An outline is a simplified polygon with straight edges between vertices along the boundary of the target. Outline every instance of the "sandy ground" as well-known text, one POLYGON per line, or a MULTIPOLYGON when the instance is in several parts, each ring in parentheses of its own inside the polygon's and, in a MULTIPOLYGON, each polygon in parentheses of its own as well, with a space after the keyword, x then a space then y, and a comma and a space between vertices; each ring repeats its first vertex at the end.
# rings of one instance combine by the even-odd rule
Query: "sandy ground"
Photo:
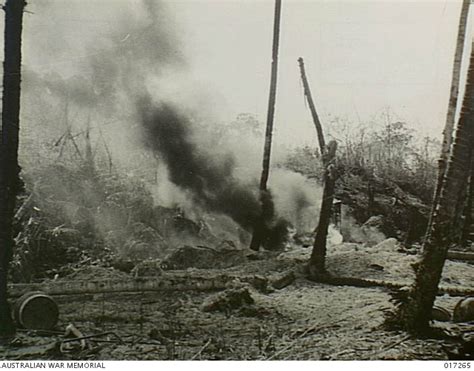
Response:
MULTIPOLYGON (((201 304, 215 293, 194 291, 170 293, 122 294, 103 294, 80 296, 57 297, 61 313, 58 331, 62 330, 71 323, 85 335, 100 335, 87 340, 82 350, 79 342, 72 342, 62 349, 47 347, 59 339, 59 335, 38 336, 37 334, 22 332, 17 337, 18 348, 3 349, 3 359, 110 359, 187 360, 191 359, 302 360, 431 359, 447 359, 440 341, 413 339, 400 332, 387 332, 382 327, 385 311, 392 308, 388 291, 382 288, 341 287, 314 283, 298 277, 294 283, 280 290, 264 293, 252 289, 251 294, 255 301, 254 305, 224 312, 202 312, 201 304)), ((329 247, 327 266, 331 272, 347 276, 382 279, 409 284, 414 275, 410 266, 417 257, 398 252, 396 245, 388 244, 370 248, 351 243, 329 247)), ((296 267, 308 259, 309 249, 295 248, 277 256, 230 269, 237 272, 262 274, 283 271, 289 267, 296 267)), ((471 264, 448 261, 442 280, 452 286, 469 286, 474 278, 474 271, 471 264)), ((450 311, 459 299, 447 296, 438 298, 437 303, 450 311)), ((75 274, 75 279, 87 279, 95 271, 90 269, 81 276, 80 272, 75 274)), ((102 274, 116 274, 104 269, 96 271, 96 278, 102 274)))

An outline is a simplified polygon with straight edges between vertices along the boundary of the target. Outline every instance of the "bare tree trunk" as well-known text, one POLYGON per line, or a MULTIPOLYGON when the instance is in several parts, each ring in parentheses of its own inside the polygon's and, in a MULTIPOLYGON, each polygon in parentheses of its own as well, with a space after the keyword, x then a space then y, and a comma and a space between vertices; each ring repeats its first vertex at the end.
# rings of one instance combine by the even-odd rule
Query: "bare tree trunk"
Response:
POLYGON ((323 196, 318 224, 316 231, 313 248, 308 267, 310 276, 316 278, 326 275, 325 260, 326 262, 326 250, 328 229, 330 222, 334 200, 335 184, 337 177, 334 166, 334 162, 337 148, 337 141, 332 141, 328 144, 324 162, 325 168, 323 196))
MULTIPOLYGON (((268 198, 267 184, 269 176, 271 150, 276 96, 278 69, 279 36, 280 32, 281 6, 281 0, 275 0, 274 26, 273 33, 272 62, 270 88, 266 128, 263 161, 260 185, 260 197, 263 210, 265 206, 263 200, 268 198)), ((265 237, 265 230, 264 226, 265 222, 264 218, 265 210, 262 211, 262 216, 256 222, 250 246, 251 249, 258 251, 265 237)))
POLYGON ((436 295, 448 249, 452 243, 456 227, 455 223, 462 209, 459 208, 460 198, 467 185, 467 180, 471 166, 470 157, 471 153, 470 149, 474 142, 474 49, 471 55, 464 101, 449 159, 440 189, 438 202, 434 205, 431 225, 424 243, 421 259, 417 266, 415 282, 410 292, 406 303, 401 306, 400 313, 403 325, 409 332, 420 333, 426 331, 429 327, 429 322, 431 311, 436 295))
MULTIPOLYGON (((443 133, 443 140, 440 158, 438 162, 438 179, 434 194, 433 203, 434 206, 438 204, 441 190, 441 186, 445 173, 450 150, 453 138, 453 131, 455 124, 455 117, 458 100, 460 80, 461 76, 461 69, 467 26, 470 4, 470 0, 463 0, 460 16, 455 53, 452 75, 450 96, 445 126, 443 133)), ((430 229, 434 212, 433 209, 428 224, 428 230, 430 229)))
POLYGON ((335 189, 336 175, 334 167, 334 163, 337 147, 337 143, 333 140, 326 147, 323 129, 317 113, 305 71, 304 60, 300 57, 298 60, 304 91, 312 116, 317 133, 318 139, 324 170, 324 183, 323 196, 318 224, 316 230, 312 253, 308 266, 309 273, 312 278, 317 278, 326 275, 325 261, 326 259, 326 249, 328 228, 330 223, 333 205, 335 189))
POLYGON ((4 6, 5 13, 4 58, 4 64, 2 110, 2 122, 0 152, 0 339, 5 342, 15 331, 7 299, 7 291, 8 269, 12 254, 13 245, 12 226, 16 196, 21 187, 21 182, 19 176, 20 168, 18 164, 19 126, 21 69, 21 41, 23 10, 26 4, 24 0, 7 0, 4 6))

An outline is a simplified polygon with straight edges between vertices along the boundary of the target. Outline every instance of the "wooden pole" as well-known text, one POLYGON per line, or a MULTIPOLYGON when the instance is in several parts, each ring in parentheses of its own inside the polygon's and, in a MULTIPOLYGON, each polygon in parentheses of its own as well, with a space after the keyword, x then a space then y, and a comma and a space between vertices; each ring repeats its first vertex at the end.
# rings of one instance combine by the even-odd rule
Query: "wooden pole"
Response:
POLYGON ((8 270, 13 248, 13 230, 12 226, 16 197, 23 186, 19 176, 20 170, 18 163, 20 96, 21 74, 21 42, 23 11, 26 4, 24 0, 7 0, 4 6, 5 14, 4 55, 3 90, 2 105, 2 121, 0 147, 0 342, 6 342, 15 332, 7 299, 7 290, 8 270))
POLYGON ((264 238, 264 226, 265 222, 264 217, 266 213, 264 209, 266 206, 264 200, 268 200, 269 198, 267 194, 267 184, 269 176, 270 162, 274 119, 276 96, 278 69, 278 59, 280 30, 281 10, 281 0, 275 0, 273 36, 272 58, 271 73, 270 88, 268 106, 266 127, 264 149, 262 169, 260 184, 260 195, 262 211, 261 217, 256 221, 250 246, 251 249, 258 250, 260 247, 264 238))
POLYGON ((267 190, 267 183, 269 175, 269 171, 271 151, 274 117, 276 97, 278 66, 279 38, 281 13, 281 0, 275 0, 275 7, 273 37, 272 59, 271 74, 270 89, 267 116, 264 151, 262 171, 260 185, 260 190, 264 191, 267 190))

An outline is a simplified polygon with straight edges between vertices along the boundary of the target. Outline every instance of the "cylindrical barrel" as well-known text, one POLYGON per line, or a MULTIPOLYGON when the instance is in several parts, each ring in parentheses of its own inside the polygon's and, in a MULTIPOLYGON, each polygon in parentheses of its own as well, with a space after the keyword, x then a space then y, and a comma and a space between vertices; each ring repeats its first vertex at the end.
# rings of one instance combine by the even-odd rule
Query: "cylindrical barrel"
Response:
POLYGON ((43 330, 49 330, 55 327, 57 323, 59 315, 58 307, 55 301, 49 296, 42 292, 36 291, 38 292, 30 292, 23 295, 15 302, 14 309, 14 316, 15 320, 19 326, 26 329, 43 330))
POLYGON ((474 297, 465 297, 458 302, 454 309, 453 316, 453 322, 467 322, 474 321, 474 297))

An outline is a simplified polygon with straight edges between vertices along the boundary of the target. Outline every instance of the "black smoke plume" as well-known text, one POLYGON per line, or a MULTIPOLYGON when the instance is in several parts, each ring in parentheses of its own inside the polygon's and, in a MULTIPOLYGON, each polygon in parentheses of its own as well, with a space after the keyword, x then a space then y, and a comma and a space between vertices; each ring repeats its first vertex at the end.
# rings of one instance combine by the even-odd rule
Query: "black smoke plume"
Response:
POLYGON ((185 190, 192 196, 194 202, 210 211, 221 213, 227 215, 246 230, 250 230, 261 213, 261 207, 256 194, 251 191, 251 186, 242 184, 234 176, 235 159, 229 154, 217 157, 212 155, 193 141, 190 119, 169 103, 152 104, 148 98, 143 98, 139 104, 141 122, 144 132, 143 138, 145 145, 159 155, 160 159, 165 162, 168 168, 170 180, 176 185, 185 190))

